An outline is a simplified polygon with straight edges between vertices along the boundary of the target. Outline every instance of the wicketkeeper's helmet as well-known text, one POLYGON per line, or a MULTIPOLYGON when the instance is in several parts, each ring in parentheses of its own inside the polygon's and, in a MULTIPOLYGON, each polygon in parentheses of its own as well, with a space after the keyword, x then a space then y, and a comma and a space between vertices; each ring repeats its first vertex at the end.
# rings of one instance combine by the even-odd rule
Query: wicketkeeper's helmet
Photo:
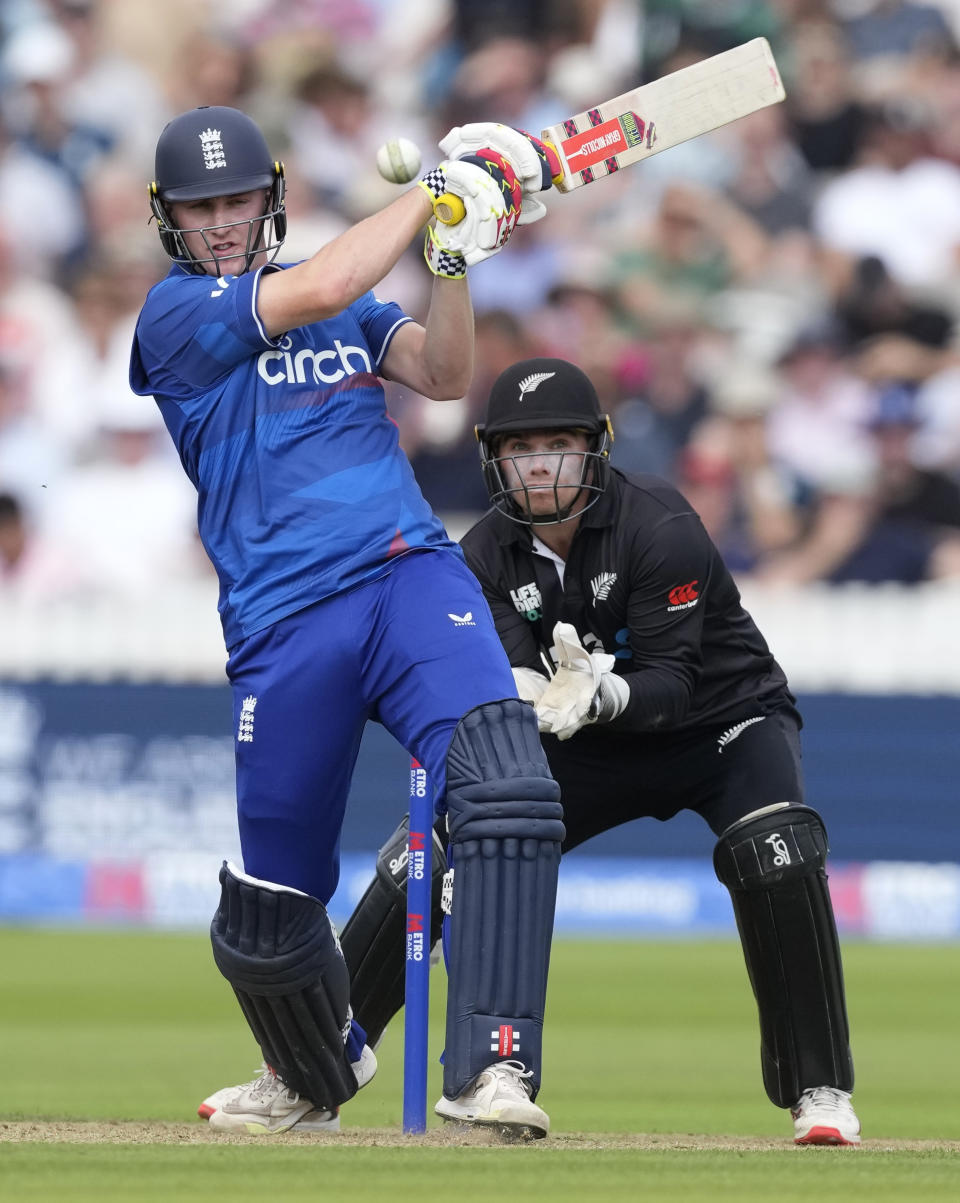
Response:
POLYGON ((492 504, 513 521, 529 525, 546 525, 558 523, 579 515, 596 503, 606 486, 613 431, 609 416, 601 410, 594 385, 581 369, 563 359, 542 357, 520 361, 504 371, 493 384, 487 405, 486 420, 475 427, 484 479, 492 504), (565 507, 557 506, 552 514, 533 517, 527 502, 527 491, 523 486, 509 485, 503 471, 503 464, 522 456, 499 457, 498 452, 502 436, 520 431, 531 432, 551 429, 582 431, 589 435, 589 451, 582 453, 581 492, 572 504, 565 507))
POLYGON ((172 119, 163 130, 156 146, 155 177, 149 187, 150 202, 164 251, 186 270, 203 273, 205 264, 219 262, 211 250, 209 256, 195 256, 188 250, 182 234, 196 230, 174 225, 168 208, 171 203, 212 198, 262 190, 268 191, 263 216, 235 224, 247 224, 247 270, 257 254, 266 253, 273 259, 286 235, 283 164, 271 157, 263 133, 251 118, 237 109, 223 106, 201 106, 172 119))

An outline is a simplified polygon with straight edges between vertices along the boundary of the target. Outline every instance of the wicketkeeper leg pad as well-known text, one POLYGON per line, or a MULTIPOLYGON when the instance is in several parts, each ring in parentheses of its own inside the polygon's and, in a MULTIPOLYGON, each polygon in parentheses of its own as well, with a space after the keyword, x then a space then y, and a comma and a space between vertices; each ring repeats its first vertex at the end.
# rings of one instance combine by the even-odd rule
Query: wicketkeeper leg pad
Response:
POLYGON ((220 872, 221 901, 210 928, 215 962, 233 989, 266 1062, 286 1085, 322 1109, 333 1109, 357 1093, 357 1081, 344 1046, 350 1028, 349 1007, 350 984, 347 967, 325 908, 318 899, 293 889, 247 876, 225 862, 220 872))
POLYGON ((534 1097, 540 1083, 542 1029, 561 844, 564 837, 559 787, 550 775, 533 708, 515 698, 478 706, 459 722, 448 753, 446 803, 454 883, 448 939, 448 995, 443 1094, 455 1099, 484 1068, 499 1060, 521 1061, 530 1072, 534 1097))
MULTIPOLYGON (((374 878, 347 922, 340 936, 342 950, 350 974, 352 1007, 355 1019, 365 1031, 369 1045, 377 1046, 389 1021, 405 1003, 405 938, 406 918, 408 815, 379 851, 374 878)), ((446 853, 438 835, 434 830, 432 871, 431 946, 441 937, 443 914, 440 904, 443 878, 446 868, 446 853)))
POLYGON ((759 1011, 763 1081, 769 1098, 778 1107, 792 1107, 805 1089, 826 1085, 850 1091, 854 1086, 840 949, 824 865, 828 849, 825 828, 817 812, 802 805, 767 807, 741 819, 722 834, 714 850, 714 865, 718 878, 730 891, 748 973, 759 1011))

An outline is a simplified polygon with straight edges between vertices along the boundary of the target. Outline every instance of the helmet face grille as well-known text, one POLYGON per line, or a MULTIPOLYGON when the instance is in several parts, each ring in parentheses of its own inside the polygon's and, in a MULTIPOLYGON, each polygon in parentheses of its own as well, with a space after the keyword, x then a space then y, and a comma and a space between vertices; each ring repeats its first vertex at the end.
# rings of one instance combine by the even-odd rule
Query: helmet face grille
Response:
POLYGON ((608 476, 610 440, 605 429, 602 434, 591 437, 588 450, 527 453, 500 455, 491 453, 485 440, 481 439, 481 460, 484 479, 492 505, 512 521, 533 527, 559 524, 580 516, 597 503, 605 490, 608 476), (525 460, 554 456, 557 462, 552 482, 532 487, 524 484, 522 468, 525 460), (550 493, 554 503, 552 509, 540 510, 532 505, 532 493, 550 493), (560 482, 568 460, 580 460, 578 477, 560 482), (578 490, 566 506, 561 503, 560 490, 578 490))

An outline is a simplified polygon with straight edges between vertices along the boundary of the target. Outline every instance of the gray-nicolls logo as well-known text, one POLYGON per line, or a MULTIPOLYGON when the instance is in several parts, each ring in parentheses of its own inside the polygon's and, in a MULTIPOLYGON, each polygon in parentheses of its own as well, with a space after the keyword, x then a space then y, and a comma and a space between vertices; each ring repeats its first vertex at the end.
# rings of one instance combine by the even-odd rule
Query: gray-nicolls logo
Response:
POLYGON ((252 695, 248 695, 243 701, 238 726, 238 733, 237 737, 239 742, 253 742, 254 734, 254 714, 258 699, 252 695))
POLYGON ((791 864, 791 858, 786 843, 780 833, 772 833, 764 842, 771 846, 774 852, 773 863, 775 867, 781 867, 791 864))
POLYGON ((554 372, 533 373, 519 381, 519 401, 523 401, 526 394, 534 391, 546 380, 551 378, 557 374, 554 372))
POLYGON ((227 166, 225 151, 221 139, 221 131, 209 127, 199 134, 202 148, 204 165, 207 170, 212 170, 227 166))

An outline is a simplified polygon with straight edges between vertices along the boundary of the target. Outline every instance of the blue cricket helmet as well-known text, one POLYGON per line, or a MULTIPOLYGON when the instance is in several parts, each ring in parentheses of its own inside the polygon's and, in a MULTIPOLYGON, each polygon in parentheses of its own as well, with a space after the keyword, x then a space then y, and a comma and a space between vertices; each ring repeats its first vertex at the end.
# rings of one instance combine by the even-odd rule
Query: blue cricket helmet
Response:
POLYGON ((150 201, 165 252, 188 270, 203 272, 205 263, 217 263, 217 256, 197 257, 189 252, 182 236, 185 229, 171 222, 170 204, 265 190, 269 191, 263 216, 252 220, 248 237, 248 269, 257 254, 277 252, 286 234, 283 163, 272 158, 261 130, 247 114, 227 106, 202 106, 179 115, 166 125, 156 145, 155 178, 150 187, 150 201))

